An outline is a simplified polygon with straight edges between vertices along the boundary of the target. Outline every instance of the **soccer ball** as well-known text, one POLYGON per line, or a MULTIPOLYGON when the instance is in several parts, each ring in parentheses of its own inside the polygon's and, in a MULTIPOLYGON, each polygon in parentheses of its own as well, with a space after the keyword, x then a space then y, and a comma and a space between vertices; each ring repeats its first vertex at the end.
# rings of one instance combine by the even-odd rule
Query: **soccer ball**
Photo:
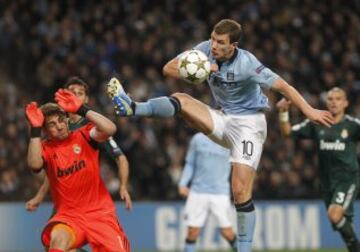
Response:
POLYGON ((185 52, 180 56, 178 63, 178 69, 181 79, 189 83, 193 84, 197 84, 201 83, 209 77, 210 71, 210 63, 206 55, 201 51, 193 49, 185 52))

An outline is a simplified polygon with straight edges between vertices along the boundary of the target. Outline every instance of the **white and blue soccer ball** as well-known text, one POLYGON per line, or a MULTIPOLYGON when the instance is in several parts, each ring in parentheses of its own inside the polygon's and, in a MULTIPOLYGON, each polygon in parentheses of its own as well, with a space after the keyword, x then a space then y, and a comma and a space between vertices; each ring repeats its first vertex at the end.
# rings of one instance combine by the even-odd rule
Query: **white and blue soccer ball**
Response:
POLYGON ((194 84, 199 84, 206 80, 210 73, 210 62, 207 57, 202 51, 193 49, 184 52, 180 57, 178 61, 178 69, 181 79, 189 83, 194 84))

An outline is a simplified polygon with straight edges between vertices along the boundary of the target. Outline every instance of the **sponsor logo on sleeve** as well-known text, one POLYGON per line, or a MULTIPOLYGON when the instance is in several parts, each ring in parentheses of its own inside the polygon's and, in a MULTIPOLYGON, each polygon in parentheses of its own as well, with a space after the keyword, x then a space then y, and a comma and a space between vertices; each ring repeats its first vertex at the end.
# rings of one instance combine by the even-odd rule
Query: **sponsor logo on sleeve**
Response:
POLYGON ((262 65, 258 67, 257 67, 255 71, 257 74, 260 74, 263 69, 265 69, 265 67, 266 66, 262 65))

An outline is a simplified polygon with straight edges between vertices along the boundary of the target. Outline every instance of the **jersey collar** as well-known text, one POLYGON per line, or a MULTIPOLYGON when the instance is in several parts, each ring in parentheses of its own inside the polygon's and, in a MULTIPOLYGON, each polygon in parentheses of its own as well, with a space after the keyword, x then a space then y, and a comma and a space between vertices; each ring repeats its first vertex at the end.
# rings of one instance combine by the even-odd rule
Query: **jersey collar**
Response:
POLYGON ((220 68, 223 63, 227 62, 228 64, 232 64, 236 57, 237 57, 238 53, 239 53, 238 48, 235 48, 233 55, 227 60, 223 62, 216 60, 216 62, 219 67, 220 68))
POLYGON ((237 56, 238 54, 238 48, 235 48, 234 52, 230 59, 228 60, 229 64, 233 63, 233 62, 237 56))

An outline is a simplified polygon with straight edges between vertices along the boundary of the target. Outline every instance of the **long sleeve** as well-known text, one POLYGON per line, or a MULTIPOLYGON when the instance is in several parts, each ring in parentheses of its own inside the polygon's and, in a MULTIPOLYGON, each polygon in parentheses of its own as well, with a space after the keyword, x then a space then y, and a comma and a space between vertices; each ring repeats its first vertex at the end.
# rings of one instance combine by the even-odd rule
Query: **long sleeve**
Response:
POLYGON ((179 184, 179 186, 187 186, 191 180, 194 173, 195 164, 196 156, 196 145, 194 139, 194 137, 191 141, 186 157, 186 161, 181 178, 179 184))

